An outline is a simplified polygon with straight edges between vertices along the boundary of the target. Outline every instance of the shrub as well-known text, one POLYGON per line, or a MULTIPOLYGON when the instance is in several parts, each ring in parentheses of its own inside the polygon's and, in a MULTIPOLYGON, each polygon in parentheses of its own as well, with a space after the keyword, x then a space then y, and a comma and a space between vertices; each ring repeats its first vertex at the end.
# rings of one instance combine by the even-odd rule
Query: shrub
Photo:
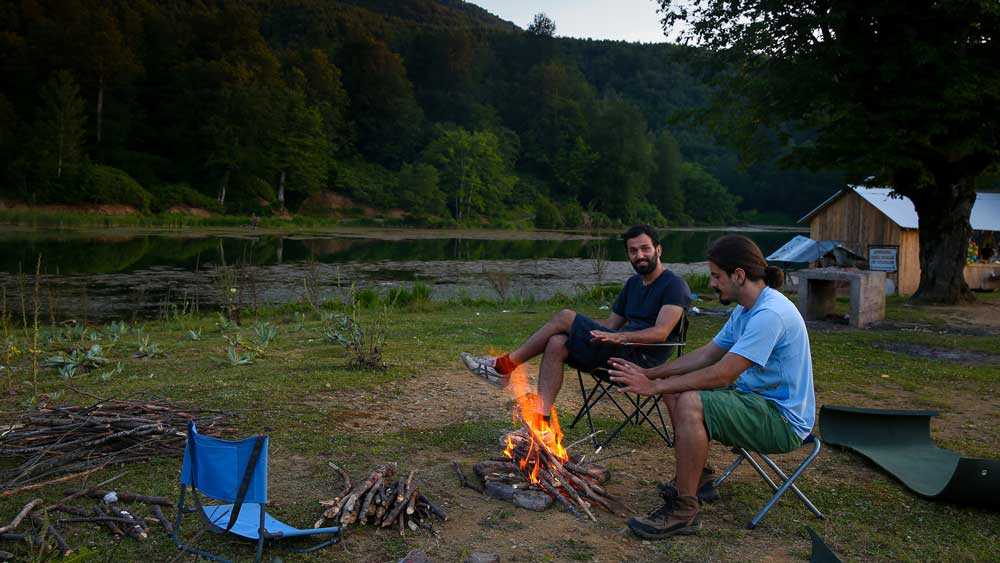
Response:
POLYGON ((188 206, 200 208, 215 212, 222 212, 222 208, 216 200, 197 191, 185 183, 160 185, 149 190, 153 198, 152 205, 152 210, 159 213, 176 206, 188 206))
POLYGON ((106 165, 94 165, 89 168, 83 179, 81 186, 83 192, 88 200, 95 203, 120 204, 130 205, 144 213, 149 211, 152 197, 148 192, 124 171, 106 165))
POLYGON ((558 208, 549 198, 540 197, 535 205, 535 225, 540 228, 554 229, 563 227, 564 223, 563 219, 558 208))

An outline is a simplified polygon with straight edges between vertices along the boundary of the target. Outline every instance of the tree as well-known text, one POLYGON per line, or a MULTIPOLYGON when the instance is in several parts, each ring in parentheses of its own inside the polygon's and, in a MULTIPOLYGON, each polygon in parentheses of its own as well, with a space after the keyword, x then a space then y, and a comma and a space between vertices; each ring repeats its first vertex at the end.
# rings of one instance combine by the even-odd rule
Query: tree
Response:
POLYGON ((728 225, 733 223, 737 216, 736 207, 739 202, 739 198, 733 195, 713 176, 697 163, 681 163, 679 183, 686 202, 688 213, 699 224, 728 225))
POLYGON ((650 198, 667 219, 675 222, 686 223, 689 219, 685 211, 685 203, 684 194, 680 186, 682 158, 678 144, 668 130, 664 129, 657 136, 654 146, 654 161, 655 169, 652 179, 650 198))
POLYGON ((503 157, 499 140, 491 131, 470 132, 464 129, 455 127, 441 130, 437 138, 425 148, 423 160, 438 169, 442 188, 448 196, 455 218, 461 220, 473 214, 499 209, 503 198, 509 195, 516 182, 509 162, 503 157))
POLYGON ((556 30, 556 23, 544 13, 538 13, 533 18, 527 29, 528 33, 536 36, 553 37, 556 30))
POLYGON ((412 213, 420 215, 433 215, 442 216, 447 213, 446 196, 439 186, 439 174, 433 166, 423 163, 412 164, 408 163, 401 168, 398 178, 401 202, 406 209, 412 213))
POLYGON ((318 109, 307 104, 304 95, 300 92, 290 90, 279 95, 277 111, 277 127, 271 134, 270 145, 274 150, 273 158, 278 174, 277 202, 280 208, 285 208, 286 183, 289 190, 304 196, 319 191, 327 179, 331 151, 329 141, 324 132, 322 115, 318 109))
POLYGON ((57 71, 43 89, 41 94, 42 106, 39 112, 36 133, 40 142, 41 154, 36 156, 42 159, 41 168, 45 176, 51 174, 58 179, 62 178, 67 169, 73 169, 81 163, 84 157, 83 149, 86 118, 84 105, 77 82, 68 71, 57 71))
POLYGON ((971 232, 969 221, 977 177, 1000 166, 1000 143, 996 143, 996 127, 1000 120, 1000 66, 996 65, 1000 17, 1000 4, 992 0, 919 0, 903 3, 892 0, 848 0, 837 2, 775 2, 767 0, 712 0, 691 6, 677 0, 659 0, 664 30, 683 22, 683 36, 713 51, 732 57, 730 70, 721 73, 714 114, 736 124, 747 147, 765 126, 780 131, 785 142, 792 136, 787 126, 815 132, 811 139, 792 147, 785 162, 801 166, 843 169, 871 184, 888 186, 912 201, 919 218, 921 280, 913 301, 955 303, 972 299, 963 277, 964 255, 971 232))
POLYGON ((586 203, 597 201, 601 206, 599 210, 613 218, 628 221, 634 220, 638 211, 640 200, 648 195, 653 167, 652 145, 644 117, 635 106, 616 97, 610 97, 600 103, 589 132, 590 144, 599 156, 589 183, 589 190, 585 194, 586 203))

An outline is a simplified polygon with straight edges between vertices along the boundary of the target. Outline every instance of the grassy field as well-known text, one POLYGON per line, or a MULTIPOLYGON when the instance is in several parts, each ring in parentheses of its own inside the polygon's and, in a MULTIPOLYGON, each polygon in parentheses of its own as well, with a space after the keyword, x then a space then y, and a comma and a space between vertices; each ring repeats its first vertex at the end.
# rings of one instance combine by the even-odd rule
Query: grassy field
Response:
MULTIPOLYGON (((459 365, 457 353, 510 349, 559 308, 567 305, 599 318, 608 314, 600 301, 536 303, 430 303, 418 299, 407 305, 356 309, 355 318, 370 335, 384 333, 384 371, 351 369, 353 356, 337 343, 338 310, 286 309, 243 314, 243 325, 231 325, 216 315, 179 317, 130 326, 42 327, 38 335, 38 360, 99 343, 109 364, 89 371, 80 367, 66 380, 50 367, 31 368, 33 332, 18 317, 5 323, 0 424, 8 424, 39 402, 92 404, 91 394, 107 398, 159 397, 189 405, 233 412, 235 436, 263 432, 271 434, 271 511, 293 525, 310 526, 322 510, 316 501, 336 496, 341 482, 326 463, 333 460, 357 478, 379 463, 398 462, 401 472, 416 468, 422 489, 451 515, 436 539, 424 532, 405 535, 352 527, 342 543, 311 555, 298 555, 275 548, 269 553, 289 560, 385 561, 398 559, 412 549, 422 549, 436 561, 460 560, 473 551, 498 552, 503 560, 643 560, 673 558, 689 560, 808 559, 810 547, 804 528, 811 525, 844 560, 994 560, 1000 552, 1000 513, 924 500, 854 453, 828 447, 799 484, 828 517, 817 521, 793 498, 786 496, 755 531, 743 526, 768 496, 765 484, 746 466, 722 489, 722 501, 704 507, 700 535, 663 542, 642 542, 628 535, 622 518, 601 512, 596 523, 580 521, 560 511, 528 512, 460 488, 449 467, 453 459, 466 465, 499 454, 498 436, 511 428, 509 397, 467 376, 459 365), (133 357, 142 345, 153 357, 133 357), (263 345, 270 326, 278 335, 263 345)), ((931 428, 938 444, 967 456, 998 457, 1000 414, 996 400, 1000 378, 1000 330, 959 323, 960 313, 950 309, 916 309, 891 299, 885 327, 862 331, 831 323, 810 324, 818 404, 940 410, 931 428)), ((640 513, 657 507, 654 483, 672 478, 674 453, 646 429, 628 429, 613 449, 627 454, 606 462, 613 473, 608 489, 640 513)), ((178 556, 169 538, 157 528, 147 542, 115 541, 103 529, 79 524, 69 529, 69 544, 82 547, 97 560, 168 560, 178 556)), ((116 489, 176 498, 180 455, 95 473, 85 479, 92 484, 125 471, 116 489)), ((0 525, 32 498, 60 499, 64 485, 0 498, 0 525)), ((213 536, 199 539, 200 546, 244 559, 252 557, 251 545, 213 536)), ((689 344, 702 345, 721 327, 724 317, 700 316, 692 319, 689 344)), ((575 372, 569 371, 558 405, 565 425, 580 403, 575 372)), ((709 461, 717 468, 726 465, 733 455, 716 445, 709 461)), ((2 543, 0 549, 43 559, 19 544, 2 543)), ((1000 311, 1000 295, 987 295, 978 306, 1000 311)), ((804 455, 799 451, 777 459, 790 466, 804 455)), ((585 436, 582 424, 568 431, 569 441, 585 436)), ((613 422, 608 409, 598 423, 606 428, 613 422)))

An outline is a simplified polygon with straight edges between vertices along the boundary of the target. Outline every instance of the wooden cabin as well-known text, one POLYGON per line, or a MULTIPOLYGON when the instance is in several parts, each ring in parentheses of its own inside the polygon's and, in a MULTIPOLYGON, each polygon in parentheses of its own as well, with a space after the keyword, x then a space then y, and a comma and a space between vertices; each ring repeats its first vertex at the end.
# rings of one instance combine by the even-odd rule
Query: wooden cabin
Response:
MULTIPOLYGON (((801 219, 800 223, 808 222, 812 240, 839 240, 844 246, 861 255, 869 258, 869 269, 878 269, 886 272, 887 279, 891 279, 898 293, 902 295, 911 295, 918 288, 920 278, 918 220, 913 204, 908 198, 889 198, 890 189, 851 186, 836 193, 801 219)), ((1000 193, 978 193, 970 219, 974 231, 1000 231, 1000 193)), ((972 289, 989 288, 980 278, 989 279, 994 269, 1000 273, 1000 265, 974 265, 965 272, 966 281, 972 289)))

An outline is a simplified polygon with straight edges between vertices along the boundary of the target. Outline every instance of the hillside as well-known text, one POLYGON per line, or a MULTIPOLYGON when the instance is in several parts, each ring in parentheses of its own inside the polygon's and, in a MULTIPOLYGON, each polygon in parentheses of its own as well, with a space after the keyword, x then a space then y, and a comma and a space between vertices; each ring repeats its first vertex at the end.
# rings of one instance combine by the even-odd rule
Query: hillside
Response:
POLYGON ((186 0, 131 4, 83 0, 74 4, 46 0, 0 8, 0 68, 9 79, 0 86, 0 197, 31 203, 122 203, 152 214, 179 206, 207 207, 216 212, 295 213, 312 193, 331 190, 382 210, 401 206, 416 223, 555 227, 642 221, 660 224, 720 224, 743 220, 781 222, 794 219, 841 185, 840 177, 779 170, 771 159, 745 169, 734 150, 694 121, 678 118, 705 103, 712 76, 694 63, 697 53, 677 46, 555 38, 524 31, 473 4, 456 0, 255 0, 242 4, 207 4, 186 0))

